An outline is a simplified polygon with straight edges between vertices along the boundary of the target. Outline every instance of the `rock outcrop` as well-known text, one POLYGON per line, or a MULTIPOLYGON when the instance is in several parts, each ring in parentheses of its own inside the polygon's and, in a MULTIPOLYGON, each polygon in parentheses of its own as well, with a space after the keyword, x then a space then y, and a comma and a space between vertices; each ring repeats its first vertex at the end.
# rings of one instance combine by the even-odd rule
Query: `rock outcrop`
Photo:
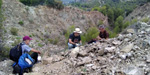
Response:
POLYGON ((132 21, 134 19, 141 20, 145 18, 150 18, 150 3, 147 3, 142 6, 138 6, 134 11, 133 9, 133 12, 128 15, 125 19, 125 21, 132 21))

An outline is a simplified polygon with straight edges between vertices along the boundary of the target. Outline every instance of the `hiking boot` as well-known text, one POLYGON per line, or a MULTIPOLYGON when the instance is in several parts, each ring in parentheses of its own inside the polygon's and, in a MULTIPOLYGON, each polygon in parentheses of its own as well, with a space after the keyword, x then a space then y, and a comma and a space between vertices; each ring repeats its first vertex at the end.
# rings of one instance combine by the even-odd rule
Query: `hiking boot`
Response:
POLYGON ((13 74, 17 74, 17 73, 14 69, 12 73, 13 74))
POLYGON ((29 73, 29 69, 27 68, 26 68, 22 71, 25 73, 29 73))
POLYGON ((29 70, 29 72, 33 72, 32 67, 30 67, 29 70))

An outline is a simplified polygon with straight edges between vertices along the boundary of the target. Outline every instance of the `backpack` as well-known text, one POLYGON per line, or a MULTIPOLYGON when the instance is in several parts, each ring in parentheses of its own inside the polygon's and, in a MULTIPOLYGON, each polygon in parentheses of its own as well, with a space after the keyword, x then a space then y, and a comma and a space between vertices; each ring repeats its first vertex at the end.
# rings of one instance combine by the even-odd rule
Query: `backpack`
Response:
POLYGON ((14 70, 13 73, 19 73, 19 75, 23 75, 23 74, 25 71, 26 70, 29 68, 30 68, 34 65, 34 61, 29 54, 25 53, 26 54, 21 55, 17 63, 16 61, 12 66, 14 70))
POLYGON ((19 57, 22 55, 22 45, 24 44, 21 43, 19 44, 13 48, 11 48, 9 55, 10 59, 16 62, 18 62, 19 57))

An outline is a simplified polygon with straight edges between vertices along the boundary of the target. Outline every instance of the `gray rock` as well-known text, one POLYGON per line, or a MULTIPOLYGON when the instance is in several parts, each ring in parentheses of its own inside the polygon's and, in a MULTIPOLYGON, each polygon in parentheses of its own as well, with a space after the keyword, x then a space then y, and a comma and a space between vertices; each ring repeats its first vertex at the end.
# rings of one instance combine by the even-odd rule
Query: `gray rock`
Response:
POLYGON ((120 45, 121 43, 121 41, 116 41, 116 40, 112 42, 114 45, 120 45))
POLYGON ((86 57, 82 59, 82 62, 86 64, 91 62, 92 61, 91 57, 86 57))
POLYGON ((133 29, 127 29, 127 32, 130 33, 135 33, 135 30, 133 29))
POLYGON ((113 47, 106 47, 105 50, 107 52, 114 52, 116 48, 117 47, 111 46, 113 47))
POLYGON ((79 52, 79 55, 84 56, 88 56, 88 53, 87 52, 82 50, 82 51, 79 52))
POLYGON ((130 52, 134 45, 135 44, 131 43, 130 44, 122 48, 120 51, 128 53, 129 52, 130 52))
POLYGON ((7 75, 7 74, 1 71, 0 70, 0 75, 7 75))
POLYGON ((102 49, 103 50, 98 50, 98 54, 101 56, 102 55, 104 55, 104 50, 102 49))
POLYGON ((144 75, 144 70, 136 67, 127 67, 124 72, 125 72, 126 75, 144 75))
POLYGON ((150 63, 150 55, 147 55, 146 58, 146 62, 150 63))

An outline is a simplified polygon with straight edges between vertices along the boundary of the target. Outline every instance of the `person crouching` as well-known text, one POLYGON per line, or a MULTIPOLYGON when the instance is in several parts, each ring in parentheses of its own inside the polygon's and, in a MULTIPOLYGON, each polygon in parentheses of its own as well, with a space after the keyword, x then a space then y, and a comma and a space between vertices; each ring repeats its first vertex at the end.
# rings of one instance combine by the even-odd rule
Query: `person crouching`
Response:
POLYGON ((78 46, 82 44, 80 33, 81 35, 82 31, 81 32, 79 28, 75 28, 75 30, 71 35, 70 33, 68 44, 68 48, 70 49, 75 48, 78 44, 78 46))

